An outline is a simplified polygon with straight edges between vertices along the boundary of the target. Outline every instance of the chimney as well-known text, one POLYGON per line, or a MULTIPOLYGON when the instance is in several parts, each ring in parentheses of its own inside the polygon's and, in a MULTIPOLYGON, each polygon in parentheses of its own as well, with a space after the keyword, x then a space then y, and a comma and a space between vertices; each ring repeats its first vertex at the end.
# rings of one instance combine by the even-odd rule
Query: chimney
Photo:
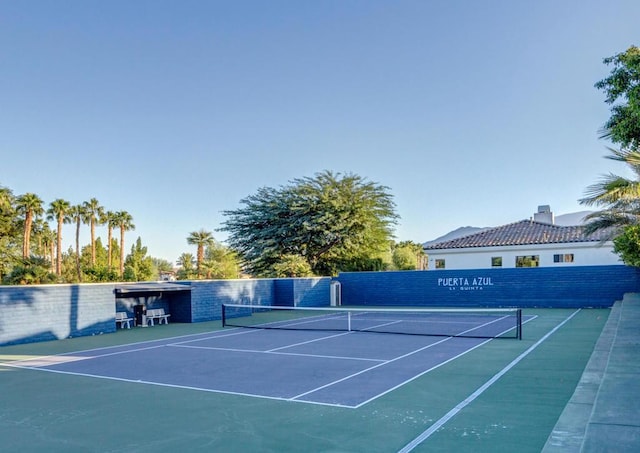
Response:
POLYGON ((538 212, 534 214, 534 221, 542 223, 551 224, 553 225, 555 223, 554 214, 552 213, 549 205, 542 205, 538 207, 538 212))

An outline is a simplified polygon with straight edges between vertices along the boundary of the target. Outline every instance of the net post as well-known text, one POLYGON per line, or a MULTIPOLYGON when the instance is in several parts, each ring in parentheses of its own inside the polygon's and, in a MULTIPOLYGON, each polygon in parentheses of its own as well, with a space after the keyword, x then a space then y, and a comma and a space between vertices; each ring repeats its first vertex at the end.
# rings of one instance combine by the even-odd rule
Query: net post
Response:
POLYGON ((351 332, 351 311, 349 311, 347 312, 348 326, 348 331, 351 332))
POLYGON ((226 308, 225 304, 222 304, 221 307, 221 315, 222 327, 225 327, 226 325, 226 308))
POLYGON ((522 340, 522 309, 518 309, 517 312, 517 336, 518 340, 522 340))

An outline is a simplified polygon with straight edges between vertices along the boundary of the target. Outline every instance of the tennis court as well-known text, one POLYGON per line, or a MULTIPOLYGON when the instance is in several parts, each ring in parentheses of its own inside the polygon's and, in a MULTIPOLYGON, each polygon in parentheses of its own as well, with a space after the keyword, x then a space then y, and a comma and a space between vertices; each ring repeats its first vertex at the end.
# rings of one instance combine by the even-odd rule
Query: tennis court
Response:
MULTIPOLYGON (((378 318, 357 329, 282 330, 221 327, 220 323, 178 324, 120 331, 116 334, 0 348, 0 433, 5 451, 39 451, 46 449, 73 451, 305 451, 515 451, 540 451, 574 390, 610 310, 603 309, 557 310, 526 310, 522 316, 523 339, 491 339, 514 327, 483 319, 470 328, 458 326, 457 332, 475 332, 467 336, 447 336, 380 334, 369 330, 381 323, 378 318), (498 330, 485 331, 487 322, 498 330)), ((285 322, 299 324, 300 318, 285 322)))

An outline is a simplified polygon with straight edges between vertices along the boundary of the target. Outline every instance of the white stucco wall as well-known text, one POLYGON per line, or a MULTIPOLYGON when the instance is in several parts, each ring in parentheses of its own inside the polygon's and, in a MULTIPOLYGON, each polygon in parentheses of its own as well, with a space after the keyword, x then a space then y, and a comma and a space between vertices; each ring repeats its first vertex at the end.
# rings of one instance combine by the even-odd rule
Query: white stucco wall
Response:
POLYGON ((613 242, 607 242, 603 244, 595 242, 582 242, 580 243, 550 244, 522 246, 487 247, 456 249, 426 250, 428 257, 428 270, 437 270, 435 264, 437 259, 445 259, 445 269, 478 269, 491 268, 492 257, 502 257, 502 268, 515 268, 516 256, 531 255, 538 255, 540 259, 540 267, 572 266, 615 265, 623 264, 618 255, 613 252, 613 242), (574 262, 554 263, 553 258, 555 254, 574 254, 574 262))

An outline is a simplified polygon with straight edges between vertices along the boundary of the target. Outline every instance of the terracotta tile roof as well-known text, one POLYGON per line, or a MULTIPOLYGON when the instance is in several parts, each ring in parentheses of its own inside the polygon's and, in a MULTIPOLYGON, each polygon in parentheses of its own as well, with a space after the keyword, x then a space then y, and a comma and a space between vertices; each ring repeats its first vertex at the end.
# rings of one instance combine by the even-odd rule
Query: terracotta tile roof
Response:
POLYGON ((476 233, 451 240, 425 246, 425 250, 502 246, 566 243, 579 242, 597 242, 605 239, 605 235, 596 233, 587 236, 582 226, 561 226, 543 223, 530 220, 524 220, 517 222, 489 229, 476 233))

